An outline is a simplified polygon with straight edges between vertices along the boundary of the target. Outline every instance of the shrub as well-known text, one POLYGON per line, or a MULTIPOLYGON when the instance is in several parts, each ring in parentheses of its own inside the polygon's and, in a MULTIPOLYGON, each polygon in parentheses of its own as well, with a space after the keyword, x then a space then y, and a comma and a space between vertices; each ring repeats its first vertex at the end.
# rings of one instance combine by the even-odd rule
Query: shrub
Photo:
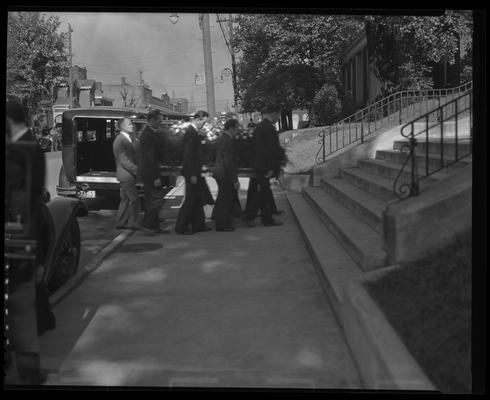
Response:
POLYGON ((327 83, 316 93, 313 101, 312 108, 314 116, 314 125, 330 125, 340 119, 342 108, 342 103, 337 88, 332 84, 327 83))

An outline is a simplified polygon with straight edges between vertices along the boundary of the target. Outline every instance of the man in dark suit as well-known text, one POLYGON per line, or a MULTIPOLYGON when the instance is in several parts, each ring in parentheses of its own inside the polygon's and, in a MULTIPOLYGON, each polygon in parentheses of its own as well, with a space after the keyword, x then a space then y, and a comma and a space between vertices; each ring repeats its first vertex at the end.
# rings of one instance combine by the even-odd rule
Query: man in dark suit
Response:
MULTIPOLYGON (((21 142, 31 144, 33 148, 27 152, 32 164, 31 171, 27 171, 24 157, 19 158, 19 151, 6 151, 5 212, 5 222, 16 221, 17 215, 30 225, 25 237, 36 241, 36 253, 35 262, 13 258, 9 260, 9 269, 5 271, 9 280, 8 292, 9 316, 5 315, 9 328, 8 337, 12 346, 12 357, 17 367, 20 383, 41 384, 43 380, 40 371, 39 345, 34 339, 36 334, 41 336, 45 331, 56 328, 56 321, 49 303, 49 295, 43 279, 45 261, 49 244, 49 231, 46 218, 50 218, 47 208, 43 201, 45 160, 36 137, 28 125, 28 111, 20 102, 11 101, 6 104, 7 142, 21 142), (30 174, 31 182, 30 192, 26 192, 26 183, 30 174)), ((22 254, 23 250, 17 250, 22 254)))
POLYGON ((237 189, 239 191, 238 170, 235 162, 234 143, 234 137, 238 134, 239 122, 235 119, 230 119, 225 122, 224 131, 218 139, 216 143, 216 158, 213 175, 217 182, 218 186, 218 194, 213 212, 215 224, 216 231, 233 231, 233 208, 237 189))
POLYGON ((250 201, 250 208, 244 212, 242 217, 249 226, 253 226, 253 221, 260 208, 261 220, 264 226, 271 226, 282 225, 282 222, 276 222, 272 216, 272 200, 273 195, 270 186, 270 178, 278 174, 279 168, 279 155, 280 153, 278 136, 273 124, 279 120, 280 114, 280 109, 276 106, 270 106, 262 111, 262 120, 256 127, 254 136, 255 140, 254 149, 254 153, 252 161, 252 167, 255 173, 258 187, 258 191, 253 196, 250 201))
POLYGON ((118 121, 118 127, 120 131, 113 143, 113 151, 116 164, 116 177, 121 185, 120 194, 121 198, 117 214, 116 228, 121 229, 132 229, 145 231, 146 233, 153 234, 153 231, 140 225, 140 213, 141 209, 140 200, 136 186, 136 182, 138 174, 138 168, 136 162, 136 155, 131 136, 134 128, 133 124, 129 118, 124 118, 118 121))
MULTIPOLYGON (((247 192, 247 196, 245 209, 248 210, 250 209, 252 202, 253 201, 251 201, 255 194, 258 190, 258 186, 257 179, 253 177, 250 177, 247 192)), ((272 195, 270 201, 271 199, 272 213, 274 215, 282 215, 284 212, 284 210, 278 210, 275 201, 274 196, 272 195)), ((279 177, 277 176, 273 176, 277 178, 279 177)), ((271 193, 272 194, 272 190, 271 193)))
POLYGON ((210 201, 209 198, 210 194, 205 180, 201 175, 201 169, 203 164, 202 147, 201 138, 198 132, 208 120, 209 114, 205 111, 197 111, 191 124, 186 130, 183 140, 183 151, 182 174, 185 179, 185 198, 179 212, 175 228, 176 234, 191 234, 211 230, 206 227, 203 205, 210 201))
POLYGON ((144 185, 144 190, 145 212, 142 224, 145 227, 152 230, 156 233, 170 233, 170 230, 162 230, 160 227, 159 212, 163 204, 163 197, 161 188, 162 184, 160 176, 160 163, 163 153, 161 136, 162 134, 159 130, 161 122, 161 116, 158 110, 149 111, 147 118, 148 122, 141 132, 139 145, 141 154, 140 155, 141 164, 139 167, 141 180, 144 185))

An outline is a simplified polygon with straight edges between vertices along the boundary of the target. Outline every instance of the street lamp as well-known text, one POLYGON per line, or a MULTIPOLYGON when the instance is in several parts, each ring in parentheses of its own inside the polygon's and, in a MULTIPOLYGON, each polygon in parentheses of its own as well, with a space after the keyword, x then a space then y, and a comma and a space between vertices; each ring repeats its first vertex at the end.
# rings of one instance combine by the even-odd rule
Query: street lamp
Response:
MULTIPOLYGON (((203 49, 206 84, 207 110, 210 115, 214 115, 215 111, 214 82, 212 64, 212 56, 210 32, 209 18, 209 14, 199 13, 199 24, 202 31, 203 49)), ((173 24, 177 23, 179 18, 177 13, 172 13, 169 18, 173 24)))
POLYGON ((169 18, 172 24, 174 24, 178 22, 179 18, 178 14, 176 13, 172 13, 169 18))

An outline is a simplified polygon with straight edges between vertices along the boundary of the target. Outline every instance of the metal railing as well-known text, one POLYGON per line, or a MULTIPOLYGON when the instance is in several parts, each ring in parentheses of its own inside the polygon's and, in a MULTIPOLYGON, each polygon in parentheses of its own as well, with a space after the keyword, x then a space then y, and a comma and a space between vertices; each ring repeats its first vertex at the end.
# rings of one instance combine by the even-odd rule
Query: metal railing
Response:
POLYGON ((411 121, 401 128, 401 135, 409 140, 398 149, 407 156, 394 182, 393 191, 399 199, 419 195, 420 189, 420 181, 454 164, 472 153, 473 120, 472 113, 472 90, 468 90, 466 93, 411 121), (424 148, 418 156, 416 149, 418 144, 424 148), (408 164, 410 169, 409 174, 404 171, 408 164), (418 161, 423 163, 422 167, 417 166, 418 161), (417 138, 424 137, 424 141, 417 138))
POLYGON ((320 147, 315 158, 317 164, 325 162, 328 156, 357 143, 363 143, 366 138, 377 132, 380 128, 401 125, 403 121, 407 121, 438 107, 442 104, 472 89, 472 80, 453 88, 418 90, 407 90, 394 93, 352 114, 318 133, 320 147))

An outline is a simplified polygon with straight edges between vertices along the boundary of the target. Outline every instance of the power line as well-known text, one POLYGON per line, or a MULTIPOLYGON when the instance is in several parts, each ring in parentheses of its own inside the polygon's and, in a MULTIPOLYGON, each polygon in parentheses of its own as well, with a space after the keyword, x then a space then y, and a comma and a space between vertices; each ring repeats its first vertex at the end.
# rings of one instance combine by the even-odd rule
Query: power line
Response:
MULTIPOLYGON (((156 59, 163 57, 172 57, 177 55, 181 53, 181 49, 173 49, 173 51, 169 51, 169 53, 163 54, 158 55, 153 57, 147 58, 146 59, 147 55, 142 55, 127 57, 128 58, 113 59, 109 61, 103 63, 91 64, 91 66, 104 66, 113 64, 114 62, 118 62, 123 61, 124 64, 124 62, 140 58, 145 58, 145 61, 156 59)), ((195 50, 198 51, 197 47, 195 50)))
POLYGON ((218 21, 217 21, 220 27, 220 29, 222 33, 224 40, 229 52, 230 52, 231 55, 231 51, 232 53, 231 49, 230 45, 229 45, 225 35, 223 27, 222 27, 220 19, 219 14, 216 14, 217 16, 218 21))
MULTIPOLYGON (((194 52, 189 54, 188 54, 181 58, 172 61, 172 62, 163 65, 141 70, 144 72, 146 72, 158 69, 167 67, 174 64, 185 60, 195 55, 196 53, 194 52)), ((115 75, 119 75, 127 73, 125 72, 127 71, 121 72, 98 72, 97 70, 93 70, 90 65, 86 67, 92 72, 96 74, 115 75)))
POLYGON ((194 52, 178 60, 176 60, 170 63, 162 65, 161 66, 148 69, 143 70, 143 72, 151 71, 154 70, 167 67, 170 65, 183 61, 197 54, 194 52))

